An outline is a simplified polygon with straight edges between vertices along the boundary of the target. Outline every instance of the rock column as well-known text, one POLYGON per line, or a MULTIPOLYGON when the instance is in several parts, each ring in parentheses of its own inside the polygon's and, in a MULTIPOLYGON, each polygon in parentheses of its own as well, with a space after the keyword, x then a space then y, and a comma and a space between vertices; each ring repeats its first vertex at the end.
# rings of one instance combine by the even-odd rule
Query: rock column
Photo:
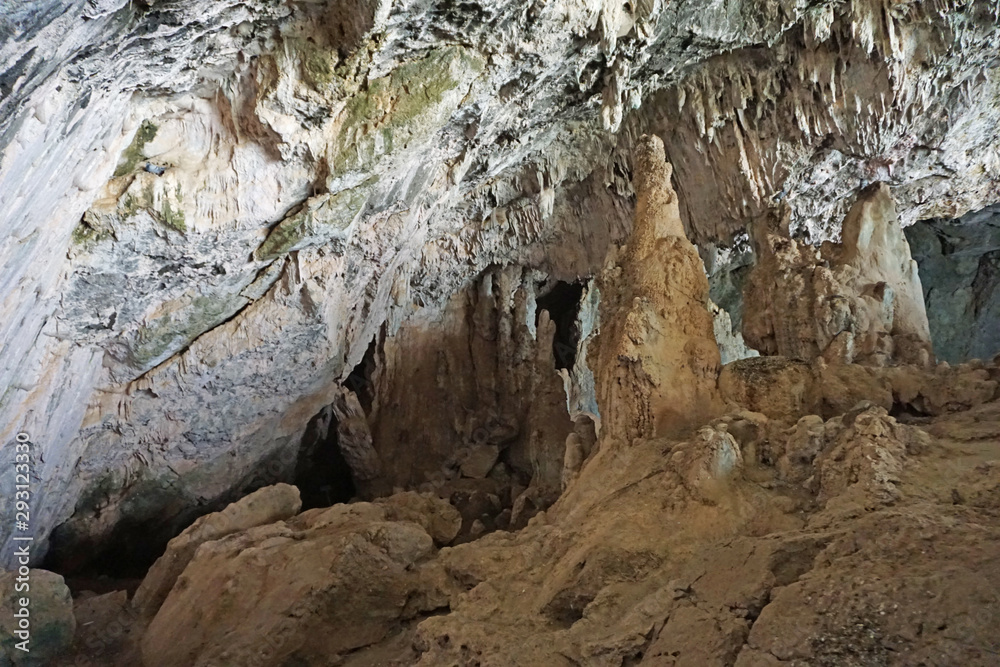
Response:
POLYGON ((603 418, 602 440, 616 440, 628 445, 636 438, 666 435, 702 424, 717 412, 716 380, 721 358, 713 333, 713 319, 708 309, 709 287, 701 259, 686 236, 680 217, 677 197, 670 184, 672 168, 665 160, 662 141, 653 135, 641 138, 634 155, 634 183, 638 198, 632 235, 619 260, 609 262, 601 278, 601 331, 598 345, 591 353, 591 364, 595 372, 599 407, 603 418))

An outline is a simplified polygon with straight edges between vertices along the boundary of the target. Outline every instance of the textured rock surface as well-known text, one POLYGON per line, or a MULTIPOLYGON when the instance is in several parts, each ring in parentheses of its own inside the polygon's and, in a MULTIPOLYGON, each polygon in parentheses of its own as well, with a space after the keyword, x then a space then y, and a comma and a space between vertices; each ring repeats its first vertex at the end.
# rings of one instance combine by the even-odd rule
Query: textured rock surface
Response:
POLYGON ((142 615, 151 617, 159 608, 201 544, 220 539, 230 534, 244 531, 251 528, 290 518, 298 513, 301 508, 301 502, 297 488, 285 484, 281 484, 256 491, 221 511, 201 517, 188 528, 168 543, 165 553, 153 564, 131 601, 142 615))
POLYGON ((594 371, 604 434, 627 445, 636 438, 662 435, 705 422, 717 407, 716 380, 721 361, 708 306, 709 285, 699 255, 685 235, 677 203, 677 197, 670 184, 672 169, 664 160, 662 140, 652 135, 640 139, 634 161, 637 201, 634 229, 620 258, 605 268, 599 283, 602 296, 600 337, 589 362, 594 371))
MULTIPOLYGON (((86 444, 78 466, 82 494, 52 537, 54 555, 73 553, 74 543, 101 545, 131 526, 163 528, 246 490, 268 487, 198 521, 170 544, 129 605, 125 637, 101 652, 73 651, 106 665, 990 665, 1000 617, 999 370, 994 361, 933 365, 920 285, 883 172, 871 172, 844 221, 841 242, 814 249, 804 235, 835 234, 809 217, 819 209, 839 215, 850 167, 841 164, 827 191, 810 193, 806 208, 786 191, 774 211, 745 196, 740 206, 725 170, 765 159, 783 132, 755 138, 753 123, 737 114, 739 160, 706 161, 709 177, 690 152, 729 139, 716 114, 734 101, 701 96, 720 82, 706 75, 640 91, 642 68, 684 53, 710 55, 727 36, 671 46, 661 7, 600 7, 595 36, 606 65, 598 116, 578 115, 573 137, 524 142, 545 149, 531 181, 512 134, 485 150, 475 139, 506 123, 487 93, 539 103, 551 89, 537 78, 494 86, 505 51, 486 49, 535 38, 554 12, 572 22, 575 8, 533 7, 525 13, 526 37, 492 34, 473 44, 446 40, 453 14, 431 15, 435 31, 421 32, 416 7, 366 7, 351 19, 322 5, 292 8, 276 27, 281 47, 240 62, 226 94, 139 123, 112 177, 84 216, 67 279, 78 290, 86 257, 130 259, 117 243, 154 227, 154 236, 189 250, 244 247, 228 264, 178 262, 215 278, 191 283, 162 281, 170 300, 143 289, 157 262, 131 264, 125 283, 144 316, 114 317, 85 343, 103 348, 102 394, 84 416, 86 444), (170 125, 193 114, 228 112, 210 134, 221 165, 249 143, 269 149, 251 189, 307 176, 298 201, 264 225, 251 203, 213 218, 214 203, 191 204, 188 179, 215 159, 189 160, 197 133, 170 125), (746 307, 735 309, 749 340, 768 355, 722 366, 706 264, 736 227, 726 215, 751 218, 758 265, 748 274, 746 307), (295 487, 270 484, 292 475, 310 485, 310 504, 323 502, 323 461, 364 501, 299 511, 295 487), (660 139, 639 130, 687 100, 699 106, 697 136, 679 119, 667 141, 679 153, 677 189, 660 139), (612 146, 603 172, 587 150, 562 163, 554 146, 612 146), (684 98, 625 118, 624 108, 675 92, 684 98), (629 192, 635 193, 634 222, 625 248, 629 192), (182 413, 202 391, 218 400, 182 413)), ((777 30, 756 64, 794 51, 820 105, 827 80, 818 78, 819 52, 835 48, 841 58, 863 49, 863 64, 837 61, 829 94, 878 61, 867 89, 878 91, 909 71, 895 68, 917 39, 889 11, 866 15, 852 4, 852 33, 832 11, 744 22, 743 38, 777 30)), ((755 98, 790 104, 807 147, 825 119, 798 96, 765 86, 755 98)), ((564 94, 532 115, 521 137, 565 123, 577 103, 564 94)), ((124 600, 79 595, 80 619, 114 616, 124 600)), ((578 57, 561 40, 536 44, 561 68, 578 57)), ((239 168, 214 204, 239 202, 239 168)), ((731 83, 741 81, 727 53, 710 60, 731 83)), ((917 209, 911 182, 897 183, 908 216, 917 209)), ((871 127, 860 131, 866 148, 886 139, 871 127)), ((752 173, 740 185, 761 190, 770 177, 752 173)), ((84 310, 63 313, 66 324, 82 327, 84 310)), ((967 176, 976 198, 993 186, 967 176)), ((456 31, 474 37, 481 21, 456 31)))
MULTIPOLYGON (((0 346, 0 440, 26 429, 39 445, 35 526, 41 548, 53 528, 70 520, 52 542, 64 552, 106 554, 116 526, 142 525, 162 542, 194 518, 259 485, 293 478, 298 446, 309 419, 329 405, 384 323, 389 338, 416 307, 435 319, 449 299, 492 266, 528 266, 569 282, 597 274, 609 241, 623 238, 631 216, 630 157, 635 139, 647 131, 665 136, 684 226, 692 242, 723 241, 781 200, 791 208, 791 230, 815 240, 833 237, 860 183, 889 181, 903 223, 980 209, 998 198, 996 4, 925 1, 888 7, 878 2, 615 3, 611 2, 393 3, 150 2, 115 0, 48 0, 6 4, 0 23, 0 346)), ((0 511, 13 494, 4 475, 0 511)))
POLYGON ((936 356, 953 364, 975 358, 988 359, 1000 352, 1000 211, 995 205, 955 220, 938 220, 922 221, 907 228, 905 232, 921 274, 931 333, 936 356))
POLYGON ((3 592, 0 608, 0 629, 3 633, 0 657, 5 663, 29 667, 41 667, 67 651, 73 642, 76 625, 73 609, 73 600, 62 576, 45 570, 30 569, 26 577, 16 572, 0 572, 0 588, 3 592), (20 614, 22 610, 27 610, 27 618, 20 614), (28 600, 28 605, 22 605, 21 600, 28 600), (21 623, 22 619, 28 622, 26 627, 21 623))
POLYGON ((398 622, 447 602, 420 595, 423 572, 413 566, 434 551, 432 538, 418 523, 385 521, 385 510, 378 506, 362 503, 309 511, 289 522, 267 525, 201 546, 150 625, 143 639, 143 662, 148 665, 245 665, 263 656, 272 665, 285 661, 327 659, 382 640, 398 622))
POLYGON ((765 224, 756 225, 754 233, 759 261, 746 280, 743 331, 750 345, 759 351, 807 361, 821 355, 829 362, 881 365, 894 361, 927 365, 932 359, 930 336, 920 279, 898 220, 888 187, 879 183, 862 192, 844 220, 841 243, 825 242, 819 249, 770 231, 765 224))
MULTIPOLYGON (((994 398, 913 424, 901 422, 867 400, 827 418, 811 413, 788 421, 745 410, 733 411, 682 438, 637 438, 629 448, 599 448, 556 503, 518 532, 498 531, 467 544, 435 551, 430 537, 419 525, 387 516, 386 508, 398 504, 414 507, 411 496, 389 498, 384 506, 362 503, 311 510, 285 522, 251 529, 202 546, 141 641, 145 665, 278 664, 429 665, 473 663, 511 665, 750 665, 805 664, 836 665, 993 664, 1000 602, 994 592, 1000 580, 1000 467, 994 442, 1000 433, 1000 403, 994 398)), ((961 392, 962 378, 952 374, 936 381, 942 392, 961 392)), ((882 377, 888 369, 855 368, 882 377)))

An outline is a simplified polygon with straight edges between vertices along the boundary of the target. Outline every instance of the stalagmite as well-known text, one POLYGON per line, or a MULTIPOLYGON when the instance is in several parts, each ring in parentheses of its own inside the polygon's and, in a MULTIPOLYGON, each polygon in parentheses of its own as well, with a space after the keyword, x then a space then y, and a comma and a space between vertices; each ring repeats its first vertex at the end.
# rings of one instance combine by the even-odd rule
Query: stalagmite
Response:
POLYGON ((676 195, 669 182, 673 167, 665 161, 662 141, 657 136, 642 137, 634 153, 634 182, 637 200, 633 232, 619 262, 606 267, 601 279, 601 331, 598 344, 590 356, 596 379, 598 403, 602 417, 602 433, 627 444, 640 437, 662 435, 700 424, 717 410, 716 379, 721 359, 713 331, 713 318, 708 308, 708 283, 700 256, 685 235, 676 195))
POLYGON ((930 335, 919 277, 908 245, 900 227, 888 187, 878 183, 861 193, 843 224, 843 243, 825 242, 819 250, 769 229, 761 221, 753 232, 760 262, 750 274, 745 291, 744 335, 750 345, 764 353, 808 361, 820 356, 833 363, 858 363, 881 365, 898 362, 927 365, 932 358, 930 335))

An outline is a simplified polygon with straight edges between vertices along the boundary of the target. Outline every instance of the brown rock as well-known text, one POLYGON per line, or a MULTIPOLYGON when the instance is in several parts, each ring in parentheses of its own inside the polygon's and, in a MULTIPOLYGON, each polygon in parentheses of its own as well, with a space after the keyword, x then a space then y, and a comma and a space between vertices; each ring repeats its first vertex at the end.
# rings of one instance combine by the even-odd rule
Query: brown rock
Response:
MULTIPOLYGON (((317 661, 375 643, 386 637, 405 614, 417 613, 406 605, 422 588, 421 574, 415 565, 434 551, 432 537, 419 525, 406 521, 385 521, 385 508, 361 502, 308 512, 289 522, 259 526, 201 546, 151 623, 142 643, 143 664, 156 667, 220 664, 239 666, 266 656, 266 664, 281 664, 295 654, 298 660, 317 661)), ((421 594, 426 604, 440 604, 421 594)))
POLYGON ((185 569, 200 545, 251 528, 290 518, 299 512, 301 504, 298 488, 287 484, 279 484, 260 489, 218 512, 202 516, 188 528, 169 542, 165 553, 153 564, 136 593, 132 602, 144 617, 155 614, 175 583, 178 577, 185 569))
POLYGON ((842 244, 824 243, 821 251, 769 229, 762 221, 754 226, 754 241, 759 260, 749 276, 744 292, 743 332, 748 344, 764 353, 808 361, 821 356, 830 364, 857 362, 881 367, 892 361, 927 365, 932 359, 929 329, 917 267, 901 229, 887 185, 877 184, 863 191, 843 222, 842 244))
POLYGON ((430 494, 420 494, 413 492, 403 492, 373 502, 386 510, 386 519, 392 521, 409 521, 421 525, 438 545, 447 545, 457 536, 462 525, 462 517, 459 511, 448 502, 430 494))
POLYGON ((701 258, 684 233, 677 201, 669 180, 672 169, 665 161, 662 142, 656 137, 643 137, 635 151, 636 214, 633 232, 619 265, 611 264, 601 276, 601 330, 597 346, 590 351, 602 421, 602 433, 627 445, 637 438, 665 434, 703 423, 720 408, 715 387, 721 358, 713 333, 713 318, 709 311, 708 284, 701 258))
POLYGON ((459 453, 460 469, 463 476, 475 479, 483 479, 488 475, 494 466, 499 455, 499 450, 497 446, 485 444, 474 444, 459 453))

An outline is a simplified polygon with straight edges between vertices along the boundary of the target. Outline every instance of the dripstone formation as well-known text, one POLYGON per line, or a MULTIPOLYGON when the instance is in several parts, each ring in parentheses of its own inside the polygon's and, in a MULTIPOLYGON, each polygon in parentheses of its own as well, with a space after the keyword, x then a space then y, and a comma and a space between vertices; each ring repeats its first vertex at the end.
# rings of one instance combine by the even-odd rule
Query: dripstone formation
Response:
MULTIPOLYGON (((1000 614, 1000 394, 1000 266, 996 211, 1000 195, 1000 9, 995 0, 642 2, 563 0, 332 2, 328 0, 43 0, 0 7, 0 517, 17 511, 15 464, 29 465, 33 640, 30 656, 11 643, 16 598, 0 599, 0 665, 128 666, 623 665, 995 665, 1000 614), (28 464, 16 460, 15 437, 32 442, 28 464)), ((19 565, 10 521, 0 522, 0 579, 19 565)))
POLYGON ((602 296, 600 344, 592 358, 605 438, 617 438, 629 445, 635 438, 663 435, 703 423, 717 409, 716 384, 720 358, 708 305, 709 286, 700 257, 684 233, 676 195, 670 183, 672 167, 665 162, 662 141, 656 136, 640 138, 634 159, 636 210, 632 234, 619 261, 606 268, 599 283, 602 296))
POLYGON ((862 192, 844 220, 841 243, 824 242, 819 249, 767 230, 766 224, 759 224, 754 231, 759 262, 748 277, 745 296, 744 334, 748 343, 765 354, 778 354, 806 361, 821 355, 829 362, 886 365, 892 361, 927 365, 933 358, 929 327, 917 267, 899 223, 888 186, 878 183, 862 192))

